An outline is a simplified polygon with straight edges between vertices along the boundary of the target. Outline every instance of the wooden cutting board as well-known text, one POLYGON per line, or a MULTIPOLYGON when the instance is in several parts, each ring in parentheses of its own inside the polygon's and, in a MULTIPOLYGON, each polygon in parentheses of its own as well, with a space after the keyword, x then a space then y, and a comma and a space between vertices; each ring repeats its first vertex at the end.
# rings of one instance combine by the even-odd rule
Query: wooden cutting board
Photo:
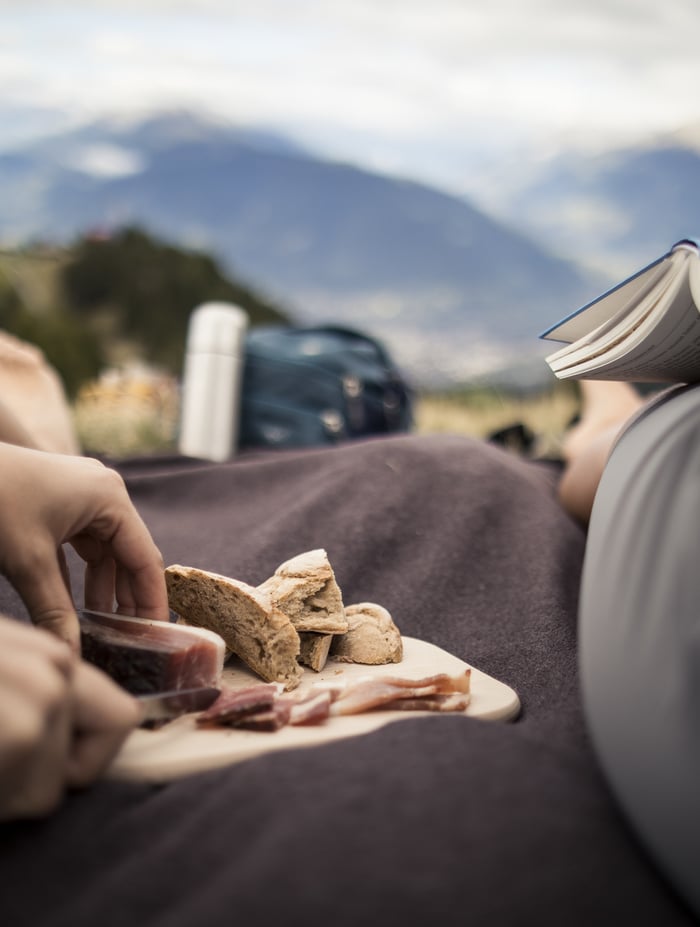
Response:
MULTIPOLYGON (((128 738, 108 771, 108 776, 115 779, 159 783, 249 759, 270 751, 317 746, 339 739, 365 734, 390 723, 409 720, 418 716, 436 716, 431 712, 374 710, 363 714, 331 718, 317 726, 286 726, 275 732, 260 732, 226 728, 206 729, 197 727, 194 714, 185 715, 156 730, 137 729, 128 738)), ((442 672, 453 674, 466 670, 467 664, 435 645, 412 638, 403 637, 404 658, 400 664, 370 666, 329 661, 320 674, 307 669, 299 690, 321 680, 350 681, 360 677, 403 676, 416 679, 442 672)), ((508 721, 516 717, 520 709, 520 702, 515 690, 472 666, 471 671, 471 700, 467 710, 456 714, 471 718, 508 721)), ((222 682, 228 686, 243 687, 261 681, 239 661, 225 666, 222 682)))

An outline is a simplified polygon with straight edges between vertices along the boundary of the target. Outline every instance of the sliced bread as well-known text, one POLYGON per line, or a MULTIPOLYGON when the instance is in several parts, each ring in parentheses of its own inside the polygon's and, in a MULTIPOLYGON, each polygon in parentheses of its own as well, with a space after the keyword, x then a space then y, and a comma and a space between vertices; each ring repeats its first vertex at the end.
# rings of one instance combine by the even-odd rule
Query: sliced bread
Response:
POLYGON ((246 583, 212 572, 175 564, 166 568, 165 572, 170 607, 187 623, 215 631, 223 638, 228 648, 245 662, 252 670, 266 681, 283 683, 287 690, 297 687, 304 672, 297 662, 300 651, 299 635, 289 619, 264 593, 246 583))
POLYGON ((272 576, 257 588, 263 594, 269 596, 275 606, 285 613, 298 631, 341 634, 347 630, 348 625, 344 611, 342 594, 325 550, 315 549, 301 554, 281 564, 272 576))

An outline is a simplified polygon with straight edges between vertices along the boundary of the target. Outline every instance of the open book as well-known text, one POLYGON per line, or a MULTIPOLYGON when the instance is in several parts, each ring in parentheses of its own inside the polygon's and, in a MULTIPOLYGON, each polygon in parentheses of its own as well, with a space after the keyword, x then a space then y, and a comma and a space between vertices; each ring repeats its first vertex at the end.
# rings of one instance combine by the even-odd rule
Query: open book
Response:
POLYGON ((547 330, 540 337, 548 340, 566 342, 565 346, 547 356, 546 361, 558 378, 621 380, 644 382, 700 382, 700 240, 687 239, 678 242, 664 255, 590 303, 547 330))

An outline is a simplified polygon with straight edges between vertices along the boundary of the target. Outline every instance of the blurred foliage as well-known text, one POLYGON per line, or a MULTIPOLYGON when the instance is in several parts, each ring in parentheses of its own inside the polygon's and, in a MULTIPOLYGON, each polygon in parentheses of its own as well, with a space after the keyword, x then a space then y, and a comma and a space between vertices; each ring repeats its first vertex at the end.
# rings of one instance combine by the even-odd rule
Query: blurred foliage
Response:
POLYGON ((580 409, 579 384, 571 381, 554 381, 550 389, 527 391, 476 385, 467 385, 450 390, 419 393, 416 404, 415 429, 418 433, 429 434, 441 433, 470 435, 477 438, 486 438, 503 429, 523 425, 536 436, 536 456, 555 457, 560 455, 562 438, 580 409))
POLYGON ((182 367, 188 322, 191 311, 202 302, 221 301, 235 303, 247 312, 251 326, 287 322, 284 312, 241 283, 227 278, 212 257, 204 253, 184 250, 158 240, 137 228, 127 228, 108 238, 83 237, 74 245, 71 258, 64 268, 62 278, 65 299, 77 316, 87 322, 98 313, 107 313, 115 317, 114 332, 139 346, 141 358, 177 375, 182 367))
POLYGON ((65 309, 57 307, 54 311, 38 313, 25 306, 17 291, 4 275, 0 273, 0 328, 41 349, 47 359, 61 375, 67 394, 74 397, 82 383, 96 376, 105 363, 104 353, 96 336, 86 328, 82 321, 65 309))
POLYGON ((190 311, 203 302, 220 301, 235 303, 247 312, 251 326, 289 322, 285 312, 243 284, 225 275, 212 256, 169 245, 137 228, 126 228, 108 237, 81 236, 66 253, 45 244, 0 253, 0 328, 39 347, 61 376, 69 396, 74 399, 82 384, 95 379, 106 367, 139 361, 178 377, 181 373, 190 311))

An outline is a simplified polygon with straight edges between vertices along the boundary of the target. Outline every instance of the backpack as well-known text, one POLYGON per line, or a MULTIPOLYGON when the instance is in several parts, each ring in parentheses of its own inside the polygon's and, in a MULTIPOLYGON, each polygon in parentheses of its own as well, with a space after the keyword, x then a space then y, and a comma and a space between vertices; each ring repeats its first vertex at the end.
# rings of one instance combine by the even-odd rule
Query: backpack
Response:
POLYGON ((296 447, 326 445, 370 435, 409 431, 413 422, 411 393, 383 346, 373 338, 354 330, 332 326, 310 327, 275 327, 252 328, 246 338, 241 397, 239 447, 296 447))

